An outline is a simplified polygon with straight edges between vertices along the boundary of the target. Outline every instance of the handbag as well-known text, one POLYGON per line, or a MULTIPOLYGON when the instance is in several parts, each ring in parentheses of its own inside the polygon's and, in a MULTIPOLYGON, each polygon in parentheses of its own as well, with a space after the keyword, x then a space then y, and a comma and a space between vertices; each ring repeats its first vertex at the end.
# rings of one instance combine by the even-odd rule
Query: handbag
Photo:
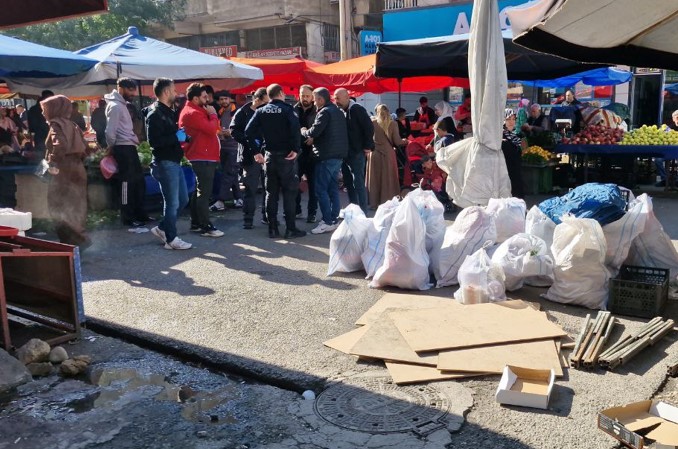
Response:
POLYGON ((107 180, 111 179, 118 171, 118 166, 116 161, 113 156, 107 155, 102 158, 99 165, 101 173, 102 173, 103 177, 107 180))

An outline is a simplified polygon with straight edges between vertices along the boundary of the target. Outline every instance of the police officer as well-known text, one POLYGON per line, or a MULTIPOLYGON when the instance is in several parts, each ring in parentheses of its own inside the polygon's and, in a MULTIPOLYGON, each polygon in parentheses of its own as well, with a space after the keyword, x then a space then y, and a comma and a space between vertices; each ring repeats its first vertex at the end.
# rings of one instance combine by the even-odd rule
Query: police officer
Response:
POLYGON ((285 239, 304 237, 307 233, 296 228, 295 221, 295 206, 299 183, 296 165, 296 159, 300 150, 301 138, 299 120, 292 107, 284 102, 285 96, 282 86, 276 84, 272 84, 267 87, 267 93, 270 100, 268 104, 256 110, 245 130, 246 136, 254 153, 254 158, 256 162, 265 164, 264 168, 266 176, 266 206, 269 225, 269 238, 275 238, 280 236, 277 222, 278 200, 280 189, 283 194, 283 207, 286 224, 285 239))

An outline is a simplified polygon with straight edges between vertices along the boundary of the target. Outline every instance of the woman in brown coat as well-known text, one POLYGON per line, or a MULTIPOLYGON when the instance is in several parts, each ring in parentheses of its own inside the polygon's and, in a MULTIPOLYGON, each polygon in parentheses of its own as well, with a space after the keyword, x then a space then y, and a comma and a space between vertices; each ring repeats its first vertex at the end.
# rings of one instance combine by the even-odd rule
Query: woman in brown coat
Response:
POLYGON ((368 156, 367 167, 367 175, 366 180, 370 207, 375 209, 381 204, 400 194, 400 190, 395 146, 402 144, 397 123, 391 118, 391 114, 386 105, 380 104, 375 107, 376 116, 372 119, 374 123, 374 134, 375 150, 368 156))
POLYGON ((64 243, 79 246, 83 249, 92 243, 85 233, 87 210, 87 176, 83 161, 86 155, 87 146, 81 130, 70 119, 72 108, 70 100, 61 94, 49 98, 41 102, 43 113, 50 127, 46 142, 46 153, 45 158, 49 165, 48 172, 52 175, 48 190, 48 205, 51 217, 55 223, 56 231, 60 241, 64 243))

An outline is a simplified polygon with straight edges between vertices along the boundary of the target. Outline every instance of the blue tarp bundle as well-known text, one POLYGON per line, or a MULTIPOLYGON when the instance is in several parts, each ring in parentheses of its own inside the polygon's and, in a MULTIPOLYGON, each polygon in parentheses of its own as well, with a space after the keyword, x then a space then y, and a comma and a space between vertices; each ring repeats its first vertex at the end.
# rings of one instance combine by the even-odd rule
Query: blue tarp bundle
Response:
POLYGON ((566 195, 548 199, 539 204, 539 209, 557 224, 561 224, 561 217, 566 214, 570 214, 578 218, 588 218, 597 220, 602 226, 620 219, 625 213, 626 202, 619 187, 613 184, 588 183, 574 189, 566 195))

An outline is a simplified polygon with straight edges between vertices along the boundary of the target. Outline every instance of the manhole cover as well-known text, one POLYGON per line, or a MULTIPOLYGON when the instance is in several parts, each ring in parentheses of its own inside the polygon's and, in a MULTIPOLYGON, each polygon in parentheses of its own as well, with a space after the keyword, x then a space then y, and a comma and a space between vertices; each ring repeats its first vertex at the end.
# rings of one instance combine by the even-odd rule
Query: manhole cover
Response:
POLYGON ((330 387, 319 395, 315 403, 315 412, 323 419, 330 423, 347 429, 371 433, 384 433, 413 431, 423 436, 446 426, 439 421, 449 412, 450 400, 444 393, 430 386, 396 386, 389 377, 358 377, 330 387))

